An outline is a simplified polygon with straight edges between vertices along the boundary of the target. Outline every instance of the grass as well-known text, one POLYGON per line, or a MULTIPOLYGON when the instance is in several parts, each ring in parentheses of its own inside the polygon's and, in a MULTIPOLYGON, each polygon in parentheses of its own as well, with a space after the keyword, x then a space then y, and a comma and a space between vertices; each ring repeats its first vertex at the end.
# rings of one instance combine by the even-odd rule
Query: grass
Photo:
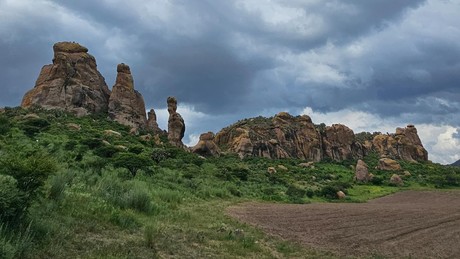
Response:
MULTIPOLYGON (((406 189, 459 188, 460 170, 431 163, 401 163, 403 171, 409 171, 412 175, 403 177, 405 184, 401 187, 392 186, 389 182, 392 172, 370 170, 381 181, 360 185, 353 181, 354 171, 349 167, 357 161, 327 162, 316 163, 314 168, 299 167, 303 161, 295 159, 275 160, 252 158, 241 160, 235 155, 204 159, 165 144, 160 145, 129 135, 126 127, 97 116, 77 118, 58 111, 34 111, 41 119, 28 122, 22 118, 31 111, 19 109, 7 109, 6 113, 0 116, 0 132, 1 178, 4 185, 0 207, 22 215, 18 222, 12 222, 12 216, 1 218, 0 231, 1 257, 48 258, 266 258, 300 258, 335 257, 331 254, 315 251, 276 237, 268 236, 252 226, 239 223, 225 214, 225 209, 229 206, 248 201, 289 203, 336 202, 362 202, 406 189), (347 194, 346 200, 335 200, 335 194, 339 189, 347 194), (122 137, 106 136, 103 132, 108 129, 120 132, 122 137), (267 167, 287 167, 274 174, 267 173, 267 167), (80 131, 69 129, 67 123, 74 123, 82 126, 80 131), (128 150, 117 150, 115 145, 124 145, 128 150)), ((370 168, 374 168, 378 159, 374 153, 364 159, 370 168)))

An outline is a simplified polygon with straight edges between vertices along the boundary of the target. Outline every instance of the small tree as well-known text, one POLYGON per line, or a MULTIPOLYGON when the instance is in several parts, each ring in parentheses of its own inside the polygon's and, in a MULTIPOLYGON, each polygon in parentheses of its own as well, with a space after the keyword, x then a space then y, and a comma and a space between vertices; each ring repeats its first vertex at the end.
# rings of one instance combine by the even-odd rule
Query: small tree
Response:
POLYGON ((120 167, 125 168, 129 170, 134 177, 139 169, 144 169, 151 165, 152 164, 152 160, 147 157, 140 155, 129 153, 124 152, 122 153, 118 153, 113 159, 113 163, 115 167, 120 167))

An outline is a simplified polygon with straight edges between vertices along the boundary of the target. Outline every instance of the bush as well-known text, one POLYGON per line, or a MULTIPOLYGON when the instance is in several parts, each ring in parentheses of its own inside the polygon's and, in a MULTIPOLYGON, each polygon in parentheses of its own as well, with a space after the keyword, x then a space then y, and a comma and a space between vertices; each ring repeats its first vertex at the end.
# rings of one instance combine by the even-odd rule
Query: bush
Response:
POLYGON ((150 159, 144 156, 130 153, 118 153, 113 159, 113 163, 115 167, 119 167, 128 169, 134 177, 136 175, 137 171, 141 169, 143 170, 147 168, 152 164, 150 159))
POLYGON ((155 163, 160 163, 160 162, 172 157, 172 155, 169 151, 162 148, 157 148, 153 149, 151 157, 153 161, 157 162, 155 163))
POLYGON ((347 189, 351 187, 351 184, 347 183, 333 183, 333 184, 322 187, 319 191, 319 195, 329 199, 337 199, 337 192, 339 191, 343 191, 346 195, 347 193, 347 189))
POLYGON ((17 181, 12 176, 6 175, 0 175, 0 220, 3 222, 11 222, 20 218, 21 218, 24 212, 23 195, 17 187, 17 181))
POLYGON ((93 150, 94 154, 104 158, 110 158, 112 157, 120 151, 119 149, 111 145, 105 145, 96 148, 93 150))
POLYGON ((50 125, 50 124, 47 120, 40 118, 32 118, 26 120, 19 124, 20 128, 25 132, 25 134, 31 137, 38 133, 47 129, 50 125))
POLYGON ((124 196, 124 201, 125 207, 137 210, 138 211, 147 213, 151 212, 152 208, 151 199, 150 195, 146 189, 142 188, 134 188, 136 189, 129 190, 124 196))
POLYGON ((4 116, 0 116, 0 135, 4 135, 9 131, 11 126, 10 122, 8 118, 4 116))

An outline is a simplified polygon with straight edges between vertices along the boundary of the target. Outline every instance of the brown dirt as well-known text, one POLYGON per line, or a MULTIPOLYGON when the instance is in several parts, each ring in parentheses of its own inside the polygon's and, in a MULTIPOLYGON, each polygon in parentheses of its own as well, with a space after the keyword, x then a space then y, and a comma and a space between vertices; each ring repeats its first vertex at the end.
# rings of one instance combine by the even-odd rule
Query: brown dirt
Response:
POLYGON ((282 204, 246 203, 228 208, 228 214, 242 221, 258 227, 270 234, 298 242, 308 247, 322 251, 330 251, 341 257, 345 256, 356 257, 382 256, 394 258, 460 258, 460 191, 441 192, 430 191, 406 191, 370 201, 366 203, 325 203, 298 205, 282 204))

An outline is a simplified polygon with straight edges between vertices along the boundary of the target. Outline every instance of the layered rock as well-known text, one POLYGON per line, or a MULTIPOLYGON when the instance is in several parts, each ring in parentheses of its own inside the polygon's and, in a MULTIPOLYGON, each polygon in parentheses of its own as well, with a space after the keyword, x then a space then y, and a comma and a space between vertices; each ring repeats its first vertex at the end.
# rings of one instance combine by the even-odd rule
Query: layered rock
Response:
POLYGON ((202 156, 219 156, 221 152, 219 148, 214 141, 215 136, 213 132, 207 132, 209 133, 204 133, 200 135, 199 142, 193 147, 191 149, 192 152, 202 156))
POLYGON ((216 135, 215 142, 225 150, 237 153, 241 157, 246 157, 257 156, 271 158, 298 158, 307 160, 320 161, 322 158, 322 143, 321 136, 308 116, 304 115, 295 117, 285 112, 281 112, 271 119, 261 117, 242 121, 223 129, 216 135))
POLYGON ((134 89, 134 81, 129 66, 122 63, 117 66, 117 74, 116 81, 109 99, 108 112, 110 118, 124 125, 126 125, 136 129, 144 129, 147 127, 147 123, 144 99, 140 93, 134 89))
POLYGON ((409 125, 405 128, 397 128, 395 134, 379 135, 375 136, 373 140, 373 149, 379 153, 382 157, 386 157, 394 159, 399 159, 409 161, 428 161, 428 154, 426 150, 423 146, 419 137, 417 133, 417 129, 413 125, 409 125))
POLYGON ((24 96, 21 105, 24 109, 34 106, 39 106, 48 109, 62 109, 76 114, 81 116, 90 113, 107 112, 110 93, 104 78, 98 71, 95 58, 89 54, 87 48, 76 43, 68 42, 58 42, 53 47, 54 53, 53 64, 45 65, 41 71, 33 89, 27 92, 24 96))
POLYGON ((354 132, 346 126, 341 124, 334 124, 331 126, 327 126, 324 131, 323 138, 324 156, 328 157, 334 160, 339 161, 356 158, 360 158, 364 157, 365 153, 365 149, 362 144, 361 144, 356 141, 354 132))
POLYGON ((182 117, 178 112, 177 114, 177 102, 176 98, 172 97, 168 97, 167 100, 168 110, 169 114, 168 125, 168 140, 171 145, 182 148, 185 147, 185 146, 182 141, 185 131, 185 125, 184 121, 182 117))
POLYGON ((160 129, 158 124, 157 121, 156 113, 155 113, 154 109, 151 109, 148 113, 147 126, 147 130, 154 133, 155 134, 163 134, 164 132, 160 129))

